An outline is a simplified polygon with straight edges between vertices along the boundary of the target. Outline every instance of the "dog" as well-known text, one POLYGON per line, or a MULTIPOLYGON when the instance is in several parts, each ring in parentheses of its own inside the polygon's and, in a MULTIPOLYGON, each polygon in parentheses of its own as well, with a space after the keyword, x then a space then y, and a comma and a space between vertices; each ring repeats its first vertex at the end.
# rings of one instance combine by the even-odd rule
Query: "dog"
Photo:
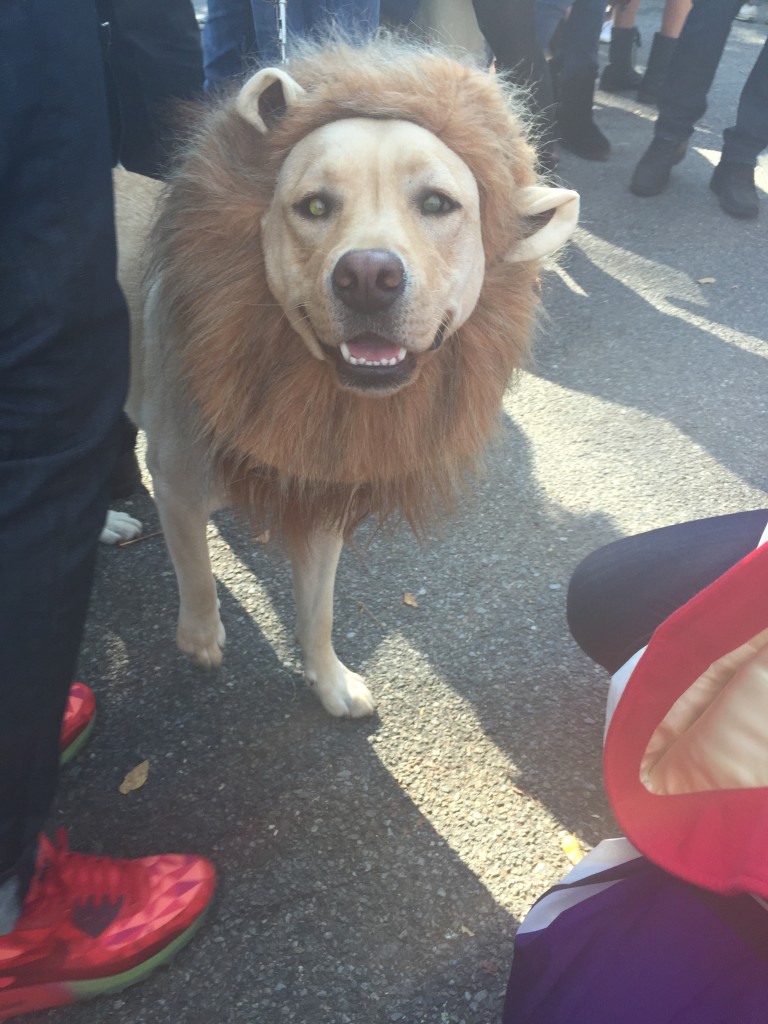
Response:
POLYGON ((448 508, 499 425, 502 395, 528 353, 539 298, 538 279, 544 257, 564 244, 577 221, 578 195, 540 183, 520 101, 501 78, 429 49, 383 38, 361 48, 337 41, 305 48, 285 67, 260 69, 234 95, 212 103, 195 127, 166 186, 119 171, 116 178, 119 274, 131 314, 134 370, 127 412, 147 433, 147 462, 180 593, 177 645, 205 667, 219 666, 225 641, 206 540, 206 523, 215 509, 230 505, 246 513, 254 528, 279 535, 290 559, 305 677, 332 716, 371 715, 375 705, 364 680, 340 662, 332 645, 334 580, 343 543, 368 516, 380 522, 403 517, 416 531, 448 508))

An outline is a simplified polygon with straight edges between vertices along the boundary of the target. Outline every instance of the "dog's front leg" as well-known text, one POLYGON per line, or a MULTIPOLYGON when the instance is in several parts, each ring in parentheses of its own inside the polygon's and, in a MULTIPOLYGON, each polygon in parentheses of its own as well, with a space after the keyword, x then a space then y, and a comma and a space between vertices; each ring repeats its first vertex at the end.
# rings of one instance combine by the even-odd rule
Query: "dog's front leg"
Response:
POLYGON ((180 603, 177 633, 177 643, 180 649, 191 656, 203 667, 210 668, 220 666, 226 635, 220 616, 215 580, 212 573, 206 531, 210 510, 203 501, 188 502, 170 487, 166 487, 155 478, 155 495, 165 538, 177 577, 180 603))
POLYGON ((362 678, 348 669, 338 658, 332 646, 333 606, 335 575, 343 543, 342 535, 318 530, 309 539, 304 550, 288 548, 292 567, 294 593, 297 611, 297 638, 304 653, 304 673, 309 684, 315 688, 322 703, 328 712, 335 716, 360 717, 374 713, 374 702, 362 678))

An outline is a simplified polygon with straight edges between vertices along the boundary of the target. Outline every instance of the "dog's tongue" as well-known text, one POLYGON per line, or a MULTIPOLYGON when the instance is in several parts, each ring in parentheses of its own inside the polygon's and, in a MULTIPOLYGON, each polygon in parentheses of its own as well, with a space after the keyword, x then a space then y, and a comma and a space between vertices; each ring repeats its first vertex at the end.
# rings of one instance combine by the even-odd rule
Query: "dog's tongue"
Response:
POLYGON ((352 358, 370 361, 378 361, 389 360, 398 358, 399 352, 399 347, 383 340, 363 337, 348 342, 347 347, 352 358))

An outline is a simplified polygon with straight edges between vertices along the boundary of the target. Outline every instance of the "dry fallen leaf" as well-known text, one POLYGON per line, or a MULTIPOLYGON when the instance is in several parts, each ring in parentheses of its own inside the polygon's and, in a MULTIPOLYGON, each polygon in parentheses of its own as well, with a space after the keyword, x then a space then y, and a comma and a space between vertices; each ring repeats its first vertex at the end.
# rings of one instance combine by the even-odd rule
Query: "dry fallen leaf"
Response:
POLYGON ((567 832, 559 832, 560 843, 563 851, 571 863, 575 865, 581 861, 584 856, 584 852, 577 837, 567 832))
POLYGON ((419 606, 418 602, 414 596, 411 592, 405 591, 403 595, 403 604, 414 608, 418 608, 419 606))
POLYGON ((712 277, 703 277, 697 280, 699 284, 712 284, 716 283, 716 278, 712 277))
POLYGON ((146 783, 148 777, 149 767, 149 760, 145 760, 128 772, 119 787, 119 792, 124 795, 140 788, 146 783))

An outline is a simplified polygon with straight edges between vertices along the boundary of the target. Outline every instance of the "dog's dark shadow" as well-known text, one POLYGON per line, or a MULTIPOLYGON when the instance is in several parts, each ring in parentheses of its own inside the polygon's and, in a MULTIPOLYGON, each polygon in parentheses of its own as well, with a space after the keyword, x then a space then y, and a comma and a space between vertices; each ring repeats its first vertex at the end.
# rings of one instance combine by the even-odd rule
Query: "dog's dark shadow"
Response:
MULTIPOLYGON (((172 848, 198 850, 214 858, 223 877, 213 924, 184 956, 184 979, 176 982, 187 1021, 252 1021, 248 1007, 259 1007, 259 1020, 277 1020, 285 1003, 300 1020, 498 1020, 517 919, 510 906, 525 907, 568 867, 556 835, 561 827, 590 844, 616 832, 600 792, 599 750, 606 682, 569 641, 563 611, 567 577, 580 556, 615 534, 599 517, 583 520, 554 506, 535 483, 527 438, 508 420, 487 472, 452 519, 420 545, 405 531, 364 530, 342 558, 337 583, 335 639, 339 656, 366 677, 381 710, 376 718, 351 722, 330 719, 301 679, 288 565, 280 555, 249 537, 232 514, 217 515, 211 543, 228 640, 223 669, 210 673, 197 668, 175 649, 176 583, 161 537, 101 553, 80 671, 97 689, 100 725, 89 748, 64 779, 56 815, 73 827, 73 847, 130 855, 172 848), (150 762, 148 783, 125 797, 117 789, 126 772, 144 759, 150 762)), ((161 988, 150 980, 113 1019, 150 1019, 161 988)), ((151 533, 158 523, 150 497, 141 495, 126 505, 151 533)), ((78 1024, 103 1019, 102 1008, 78 1009, 78 1024)))
MULTIPOLYGON (((334 721, 266 643, 232 592, 222 588, 223 609, 231 637, 224 669, 209 674, 184 661, 171 642, 175 588, 166 555, 153 540, 133 548, 102 553, 80 673, 95 685, 100 709, 95 738, 63 778, 55 818, 70 825, 73 848, 135 857, 172 848, 206 853, 220 871, 219 895, 211 922, 171 971, 152 979, 108 1010, 110 1022, 156 1020, 160 1001, 186 1022, 281 1020, 284 1007, 294 1020, 434 1020, 438 1008, 448 1019, 498 1017, 517 922, 459 857, 375 752, 379 720, 334 721), (143 789, 124 796, 117 789, 126 771, 148 759, 149 778, 143 789), (471 992, 477 1017, 465 998, 471 992)), ((105 1004, 58 1011, 51 1019, 89 1024, 104 1020, 105 1004)), ((274 586, 286 582, 275 573, 264 585, 282 622, 290 623, 289 608, 274 586)), ((403 735, 399 755, 407 758, 413 739, 403 735)), ((259 557, 259 571, 272 563, 259 557)))

